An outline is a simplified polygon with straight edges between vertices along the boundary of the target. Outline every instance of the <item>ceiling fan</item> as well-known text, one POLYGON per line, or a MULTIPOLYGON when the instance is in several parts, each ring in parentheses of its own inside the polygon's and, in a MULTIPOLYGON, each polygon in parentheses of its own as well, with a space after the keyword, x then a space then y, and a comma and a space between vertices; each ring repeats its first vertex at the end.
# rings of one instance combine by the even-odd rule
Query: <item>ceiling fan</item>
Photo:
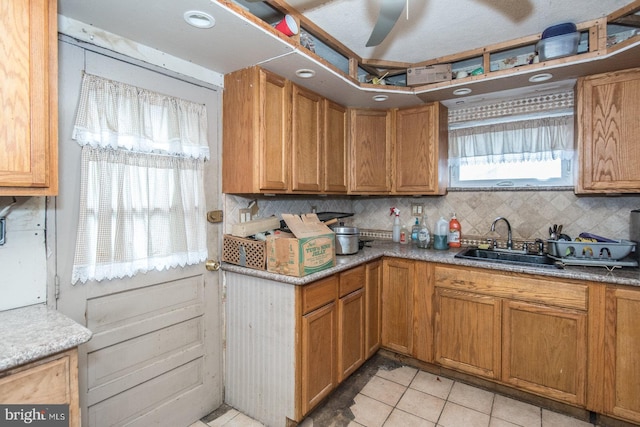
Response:
POLYGON ((379 45, 386 37, 394 26, 406 6, 408 7, 408 0, 381 0, 381 4, 378 19, 368 40, 366 43, 366 47, 371 47, 379 45))

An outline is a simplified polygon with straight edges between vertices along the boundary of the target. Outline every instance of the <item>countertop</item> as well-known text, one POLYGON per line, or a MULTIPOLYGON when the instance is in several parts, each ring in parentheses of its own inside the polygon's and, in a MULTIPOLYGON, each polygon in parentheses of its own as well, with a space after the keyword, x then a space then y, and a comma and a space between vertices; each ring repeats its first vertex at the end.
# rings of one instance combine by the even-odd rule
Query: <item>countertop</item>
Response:
POLYGON ((80 345, 88 341, 92 337, 92 332, 64 315, 43 304, 39 304, 0 312, 0 371, 16 367, 80 345))
POLYGON ((287 276, 239 266, 227 263, 223 263, 221 268, 225 271, 233 272, 295 285, 304 285, 358 265, 384 256, 416 260, 438 263, 469 266, 499 271, 504 271, 587 281, 632 286, 640 286, 640 268, 618 268, 609 272, 605 267, 595 266, 584 267, 580 266, 566 266, 562 268, 555 268, 511 265, 454 258, 461 248, 442 251, 431 249, 421 249, 411 245, 403 245, 386 241, 373 241, 371 247, 365 247, 354 255, 336 256, 336 266, 322 271, 302 277, 287 276))

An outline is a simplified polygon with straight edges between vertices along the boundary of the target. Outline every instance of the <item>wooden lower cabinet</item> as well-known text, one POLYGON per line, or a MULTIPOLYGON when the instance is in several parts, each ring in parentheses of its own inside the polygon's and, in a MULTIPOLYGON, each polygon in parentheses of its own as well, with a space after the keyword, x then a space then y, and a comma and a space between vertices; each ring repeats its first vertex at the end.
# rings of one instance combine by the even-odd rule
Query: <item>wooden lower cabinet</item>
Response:
POLYGON ((338 304, 338 333, 339 337, 338 346, 338 381, 341 382, 345 379, 359 367, 364 363, 365 357, 364 347, 365 343, 364 335, 365 309, 364 287, 339 299, 338 304))
POLYGON ((640 289, 616 287, 609 287, 606 291, 605 335, 604 360, 604 412, 609 415, 636 423, 640 423, 640 289))
POLYGON ((436 288, 435 353, 435 361, 441 365, 491 379, 500 379, 501 345, 501 299, 492 296, 439 288, 436 288))
POLYGON ((434 264, 425 262, 392 258, 383 259, 381 303, 381 346, 402 354, 408 355, 425 362, 433 363, 433 304, 434 264))
POLYGON ((435 362, 444 366, 483 377, 550 398, 582 407, 586 406, 588 336, 588 285, 575 281, 553 280, 543 277, 505 273, 465 267, 435 266, 435 362))
POLYGON ((0 373, 0 401, 4 404, 69 404, 69 427, 80 427, 78 383, 77 349, 76 348, 0 373))
POLYGON ((373 356, 381 346, 381 301, 382 279, 382 261, 378 260, 373 262, 368 263, 365 267, 365 284, 366 288, 365 293, 365 359, 373 356))
POLYGON ((516 387, 580 406, 584 406, 586 402, 587 334, 587 316, 586 312, 558 308, 518 301, 503 301, 503 320, 502 381, 516 387))
POLYGON ((334 389, 337 384, 335 372, 336 366, 337 345, 336 338, 337 312, 335 302, 332 302, 302 317, 302 351, 301 355, 302 367, 302 412, 306 414, 334 389))
POLYGON ((383 260, 382 308, 382 319, 381 336, 382 346, 401 353, 410 355, 413 350, 413 320, 415 269, 415 261, 391 258, 383 260))
MULTIPOLYGON (((301 292, 301 323, 300 356, 301 368, 300 381, 301 417, 309 412, 340 383, 360 367, 371 354, 364 352, 368 335, 370 342, 380 342, 377 326, 379 322, 376 304, 368 304, 368 291, 376 292, 378 288, 375 276, 377 261, 370 264, 364 264, 304 286, 301 292), (366 286, 368 279, 371 286, 366 286)), ((380 299, 372 296, 371 300, 375 301, 380 299)))

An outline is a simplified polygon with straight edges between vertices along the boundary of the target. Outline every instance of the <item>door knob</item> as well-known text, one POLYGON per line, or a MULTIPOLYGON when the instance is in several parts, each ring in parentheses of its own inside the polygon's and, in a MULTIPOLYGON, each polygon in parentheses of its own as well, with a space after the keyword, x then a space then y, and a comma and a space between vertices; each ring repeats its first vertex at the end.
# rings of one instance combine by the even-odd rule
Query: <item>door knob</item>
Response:
POLYGON ((218 271, 220 268, 220 262, 215 260, 207 260, 205 264, 205 268, 209 271, 218 271))

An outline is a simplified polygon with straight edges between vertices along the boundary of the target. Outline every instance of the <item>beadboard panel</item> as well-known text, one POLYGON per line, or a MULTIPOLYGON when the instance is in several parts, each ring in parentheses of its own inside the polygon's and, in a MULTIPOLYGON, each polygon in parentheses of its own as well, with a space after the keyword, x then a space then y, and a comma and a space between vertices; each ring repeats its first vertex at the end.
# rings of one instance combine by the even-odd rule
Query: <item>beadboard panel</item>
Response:
POLYGON ((267 425, 277 427, 286 425, 285 416, 291 419, 295 419, 295 286, 269 280, 266 286, 265 280, 225 271, 226 301, 226 380, 225 399, 226 403, 255 419, 259 420, 267 425))

